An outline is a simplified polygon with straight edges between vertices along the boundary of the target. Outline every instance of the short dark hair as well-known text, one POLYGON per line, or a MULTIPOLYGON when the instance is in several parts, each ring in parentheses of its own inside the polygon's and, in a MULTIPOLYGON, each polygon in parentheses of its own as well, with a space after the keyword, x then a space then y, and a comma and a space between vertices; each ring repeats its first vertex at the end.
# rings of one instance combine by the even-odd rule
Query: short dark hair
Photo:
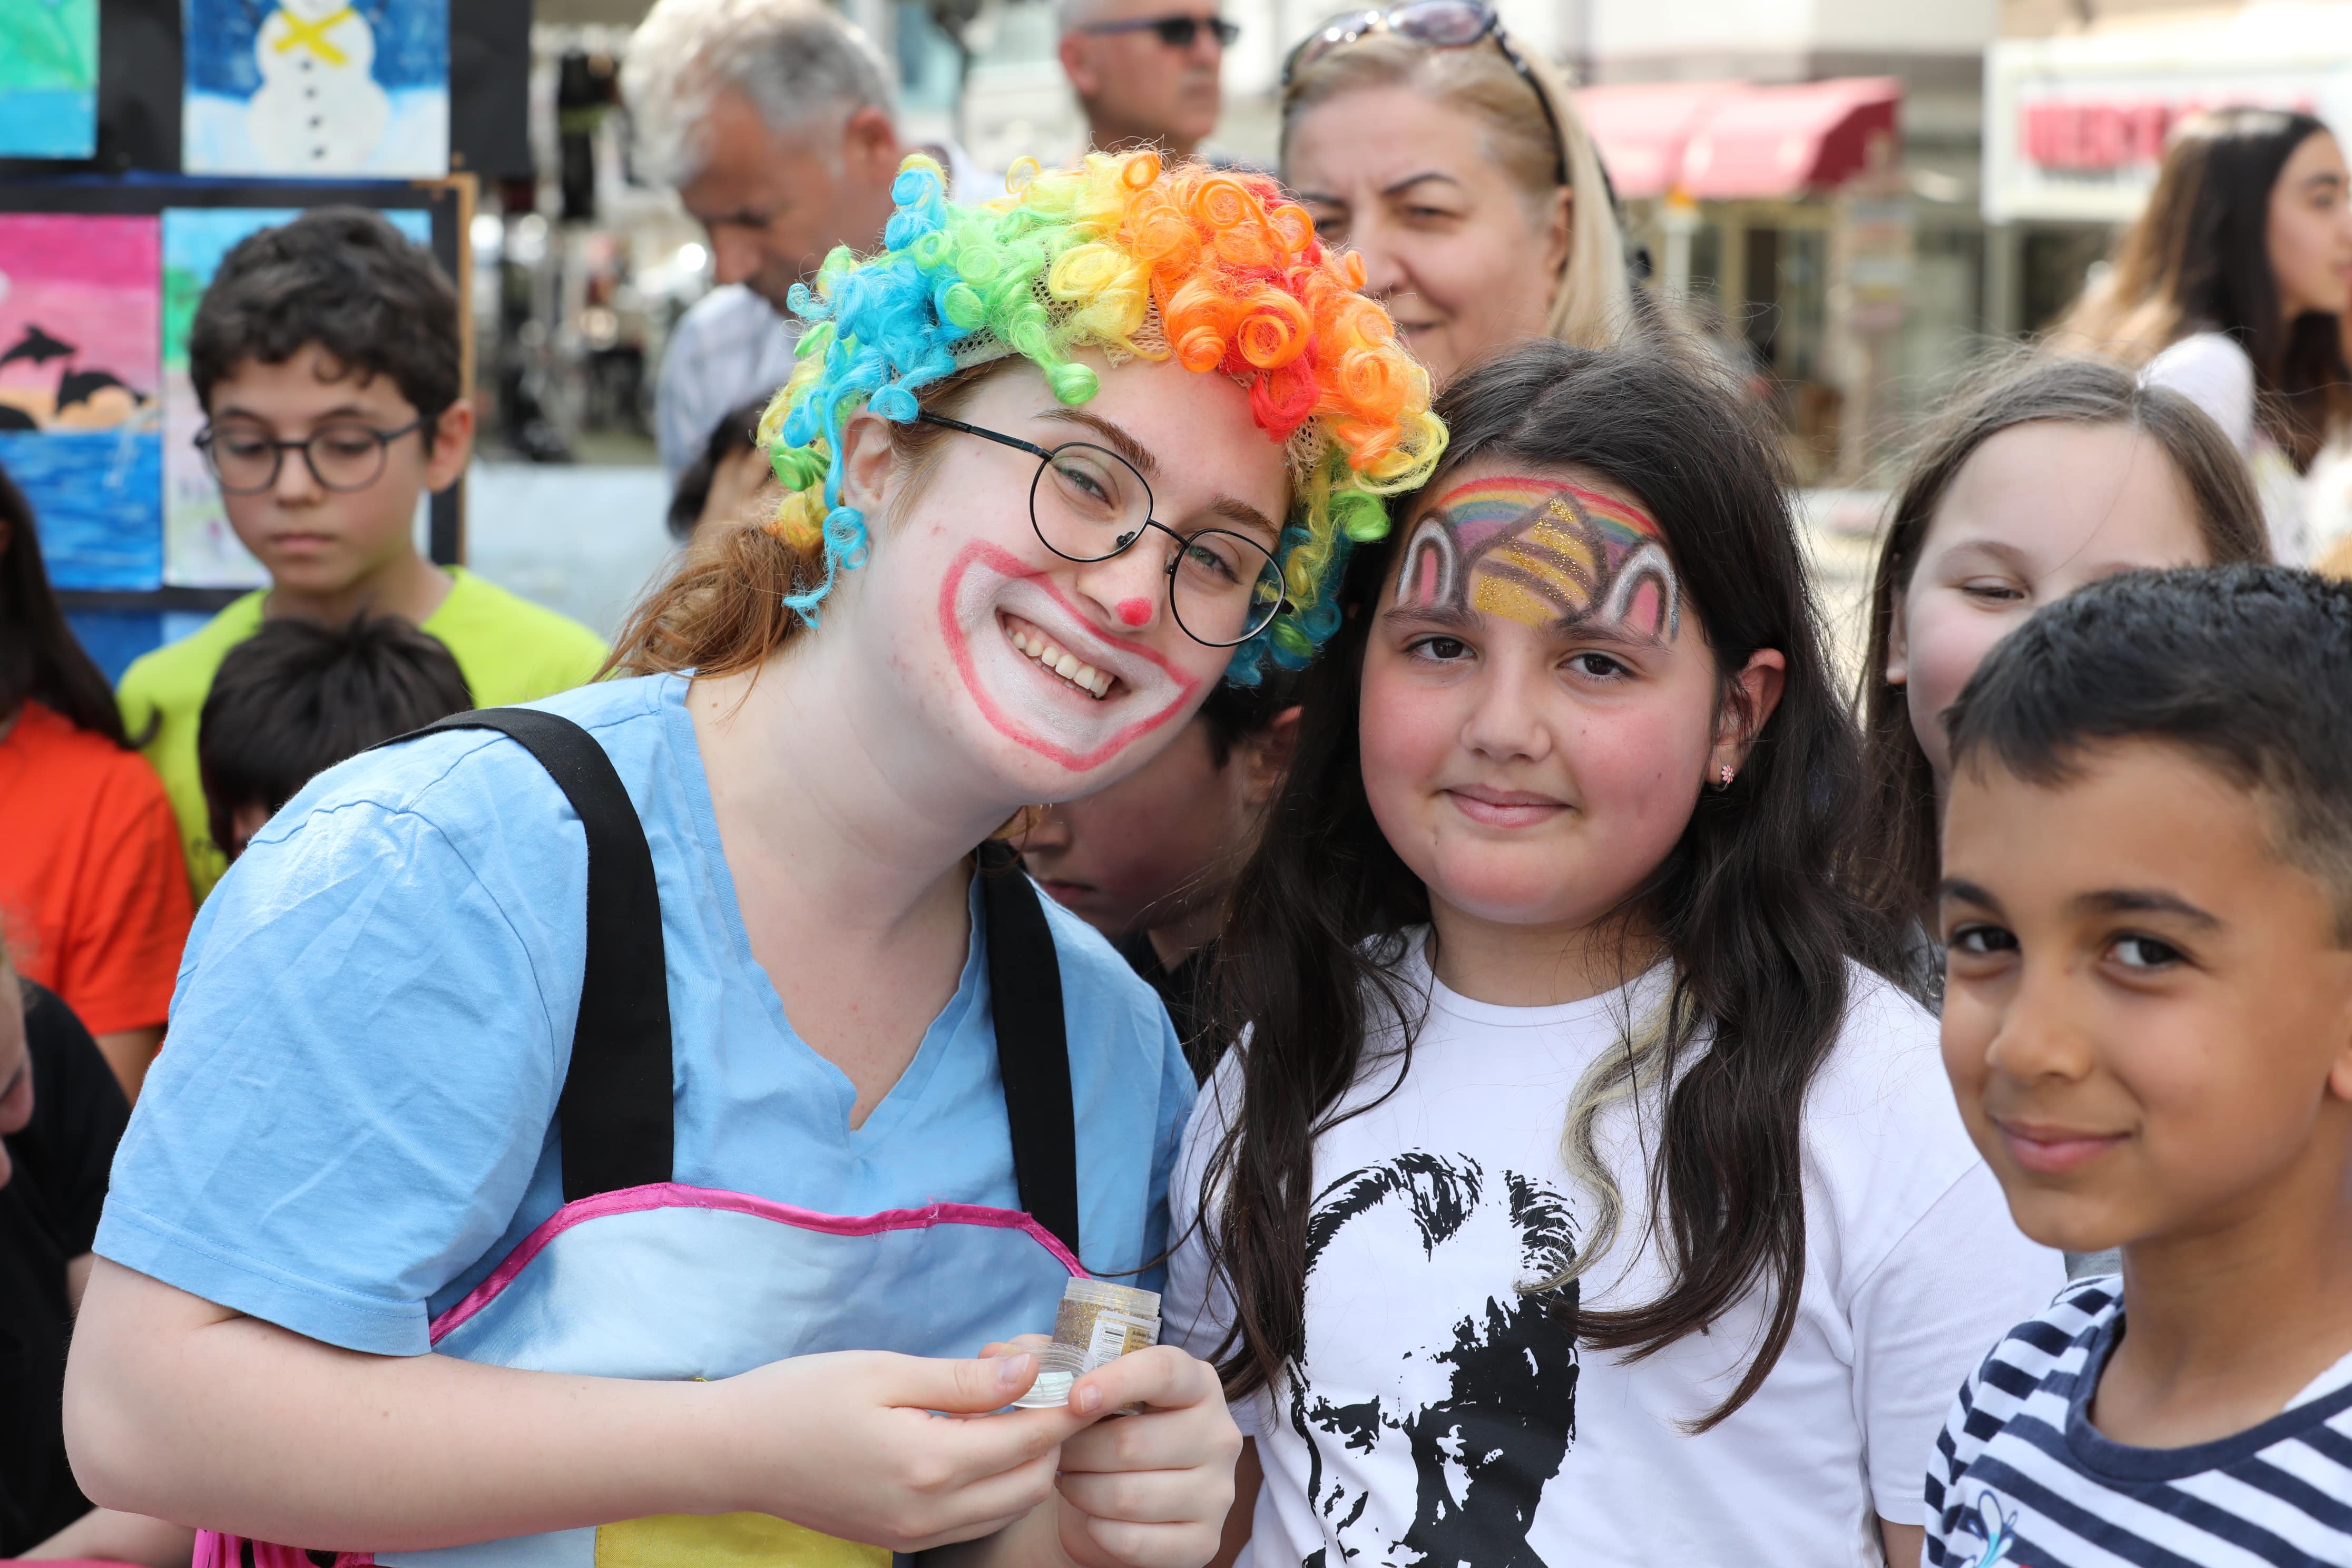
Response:
POLYGON ((720 419, 707 437, 701 452, 678 476, 667 510, 667 521, 670 534, 680 542, 692 538, 719 466, 736 454, 752 450, 758 446, 756 428, 772 398, 765 395, 740 404, 720 419))
POLYGON ((2095 583, 2040 611, 1990 653, 1948 713, 1954 768, 1988 760, 2021 779, 2049 785, 2070 777, 2084 752, 2105 743, 2152 740, 2179 747, 2274 805, 2281 852, 2319 874, 2337 904, 2339 938, 2352 944, 2352 584, 2273 565, 2241 564, 2220 568, 2126 573, 2095 583))
POLYGON ((1284 710, 1299 703, 1297 672, 1281 669, 1268 662, 1255 685, 1244 686, 1221 680, 1203 702, 1198 714, 1206 728, 1213 762, 1220 770, 1227 764, 1235 747, 1266 732, 1284 710))
POLYGON ((214 841, 233 855, 232 823, 237 810, 258 804, 274 812, 316 774, 369 747, 473 706, 471 693, 457 662, 445 645, 399 617, 358 617, 339 627, 290 617, 269 620, 224 658, 202 709, 197 742, 198 763, 214 841))
POLYGON ((312 209, 289 223, 256 231, 227 252, 195 310, 189 331, 189 374, 201 403, 209 411, 214 387, 248 360, 277 365, 314 342, 348 374, 387 376, 426 421, 422 434, 429 447, 436 420, 458 399, 463 383, 457 291, 428 251, 409 240, 379 213, 349 205, 312 209))

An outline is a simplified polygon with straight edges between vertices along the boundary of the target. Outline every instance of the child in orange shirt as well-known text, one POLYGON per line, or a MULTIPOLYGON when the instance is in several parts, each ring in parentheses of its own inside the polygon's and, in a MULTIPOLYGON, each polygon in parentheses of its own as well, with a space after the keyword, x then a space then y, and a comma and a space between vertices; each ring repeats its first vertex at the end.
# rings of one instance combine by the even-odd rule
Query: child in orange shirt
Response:
POLYGON ((31 510, 17 488, 0 471, 0 919, 24 975, 58 994, 95 1037, 128 1096, 134 1098, 162 1039, 179 959, 192 919, 190 891, 173 820, 160 779, 127 741, 112 692, 69 630, 47 578, 31 510))

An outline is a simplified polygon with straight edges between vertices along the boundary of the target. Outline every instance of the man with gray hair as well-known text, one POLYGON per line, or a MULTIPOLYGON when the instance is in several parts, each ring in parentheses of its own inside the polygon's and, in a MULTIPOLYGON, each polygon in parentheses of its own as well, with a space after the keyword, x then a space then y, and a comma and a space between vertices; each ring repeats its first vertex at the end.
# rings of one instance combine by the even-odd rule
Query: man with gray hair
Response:
MULTIPOLYGON (((639 166, 651 177, 675 185, 686 208, 709 232, 717 286, 686 313, 673 331, 656 386, 656 423, 663 463, 672 480, 695 459, 725 412, 781 385, 790 374, 801 324, 786 305, 792 285, 813 276, 834 247, 875 248, 892 209, 890 187, 908 147, 898 133, 886 69, 862 34, 817 0, 659 0, 631 37, 621 84, 636 132, 639 166)), ((982 199, 979 176, 959 148, 932 147, 958 199, 982 199)))
POLYGON ((1110 153, 1150 144, 1172 156, 1191 156, 1213 131, 1222 110, 1221 70, 1224 48, 1239 35, 1237 26, 1221 16, 1217 0, 1061 0, 1059 59, 1087 119, 1089 148, 1110 153))

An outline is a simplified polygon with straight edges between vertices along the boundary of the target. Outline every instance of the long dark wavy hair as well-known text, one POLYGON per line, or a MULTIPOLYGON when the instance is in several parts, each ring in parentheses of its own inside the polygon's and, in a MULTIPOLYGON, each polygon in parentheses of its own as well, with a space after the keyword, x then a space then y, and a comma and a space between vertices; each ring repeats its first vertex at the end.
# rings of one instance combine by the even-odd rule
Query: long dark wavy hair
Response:
POLYGON ((2347 372, 2336 315, 2312 311, 2286 320, 2267 249, 2270 205, 2281 172, 2294 153, 2313 136, 2331 133, 2321 120, 2304 112, 2260 108, 2233 108, 2189 115, 2174 130, 2147 207, 2117 241, 2106 274, 2088 288, 2051 333, 2059 346, 2114 353, 2137 365, 2184 336, 2207 330, 2229 335, 2244 350, 2256 370, 2258 424, 2303 471, 2347 414, 2347 372))
POLYGON ((2190 503, 2210 565, 2267 561, 2270 548, 2260 500, 2244 461, 2212 419, 2179 393, 2145 384, 2118 362, 2088 356, 1990 360, 1955 395, 1946 413, 1927 429, 1906 468, 1888 515, 1871 587, 1867 639, 1858 690, 1864 746, 1863 818, 1870 842, 1858 865, 1864 896, 1894 929, 1914 930, 1928 919, 1940 870, 1939 815, 1933 770, 1914 730, 1906 689, 1885 679, 1895 621, 1944 500, 1968 462, 1987 441, 2011 428, 2039 422, 2134 430, 2148 437, 2169 459, 2190 503))
POLYGON ((47 575, 31 508, 17 485, 0 468, 0 721, 14 717, 28 699, 38 700, 79 728, 99 734, 121 746, 129 746, 119 709, 104 675, 85 652, 68 624, 47 575))
MULTIPOLYGON (((1682 576, 1683 603, 1713 652, 1725 704, 1745 700, 1732 677, 1758 649, 1779 649, 1788 661, 1784 691, 1730 788, 1700 791, 1684 834, 1622 913, 1661 939, 1673 977, 1664 1009, 1627 1031, 1564 1109, 1563 1158, 1602 1205, 1577 1273, 1605 1252, 1621 1202, 1594 1152, 1594 1118, 1628 1097, 1651 1125, 1647 1212, 1674 1281, 1658 1300, 1616 1311, 1573 1307, 1573 1290, 1549 1289, 1584 1344, 1643 1358, 1706 1326, 1760 1287, 1768 1327, 1738 1387, 1693 1430, 1714 1426, 1749 1399, 1777 1362, 1795 1323, 1806 1247, 1800 1121, 1808 1087, 1839 1035, 1854 962, 1896 973, 1894 944, 1845 885, 1858 748, 1820 643, 1807 575, 1772 447, 1724 377, 1668 346, 1601 351, 1533 340, 1464 374, 1439 400, 1453 442, 1428 494, 1473 460, 1499 459, 1539 472, 1582 471, 1633 492, 1658 521, 1682 576)), ((1220 1040, 1250 1036, 1237 1068, 1243 1097, 1204 1173, 1202 1210, 1208 1248, 1237 1310, 1217 1361, 1232 1396, 1277 1381, 1305 1350, 1305 1243, 1315 1184, 1313 1145, 1371 1062, 1367 1040, 1397 1040, 1396 1082, 1407 1068, 1423 1002, 1395 978, 1412 928, 1429 921, 1428 893, 1384 839, 1368 805, 1360 768, 1357 700, 1368 632, 1405 528, 1350 562, 1344 626, 1307 679, 1297 759, 1256 854, 1239 879, 1222 952, 1220 1040)))

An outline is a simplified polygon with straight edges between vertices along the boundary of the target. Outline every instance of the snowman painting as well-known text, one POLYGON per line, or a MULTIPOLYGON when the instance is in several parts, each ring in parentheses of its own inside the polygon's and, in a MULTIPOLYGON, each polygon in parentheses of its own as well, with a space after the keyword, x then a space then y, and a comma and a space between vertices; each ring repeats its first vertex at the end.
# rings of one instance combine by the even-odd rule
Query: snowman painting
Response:
POLYGON ((448 0, 185 0, 183 166, 191 174, 272 176, 436 177, 448 173, 448 0))
POLYGON ((262 21, 254 47, 261 84, 247 105, 249 136, 255 151, 269 173, 311 174, 366 167, 383 139, 391 117, 390 99, 373 79, 374 37, 367 19, 344 0, 285 0, 262 21))

